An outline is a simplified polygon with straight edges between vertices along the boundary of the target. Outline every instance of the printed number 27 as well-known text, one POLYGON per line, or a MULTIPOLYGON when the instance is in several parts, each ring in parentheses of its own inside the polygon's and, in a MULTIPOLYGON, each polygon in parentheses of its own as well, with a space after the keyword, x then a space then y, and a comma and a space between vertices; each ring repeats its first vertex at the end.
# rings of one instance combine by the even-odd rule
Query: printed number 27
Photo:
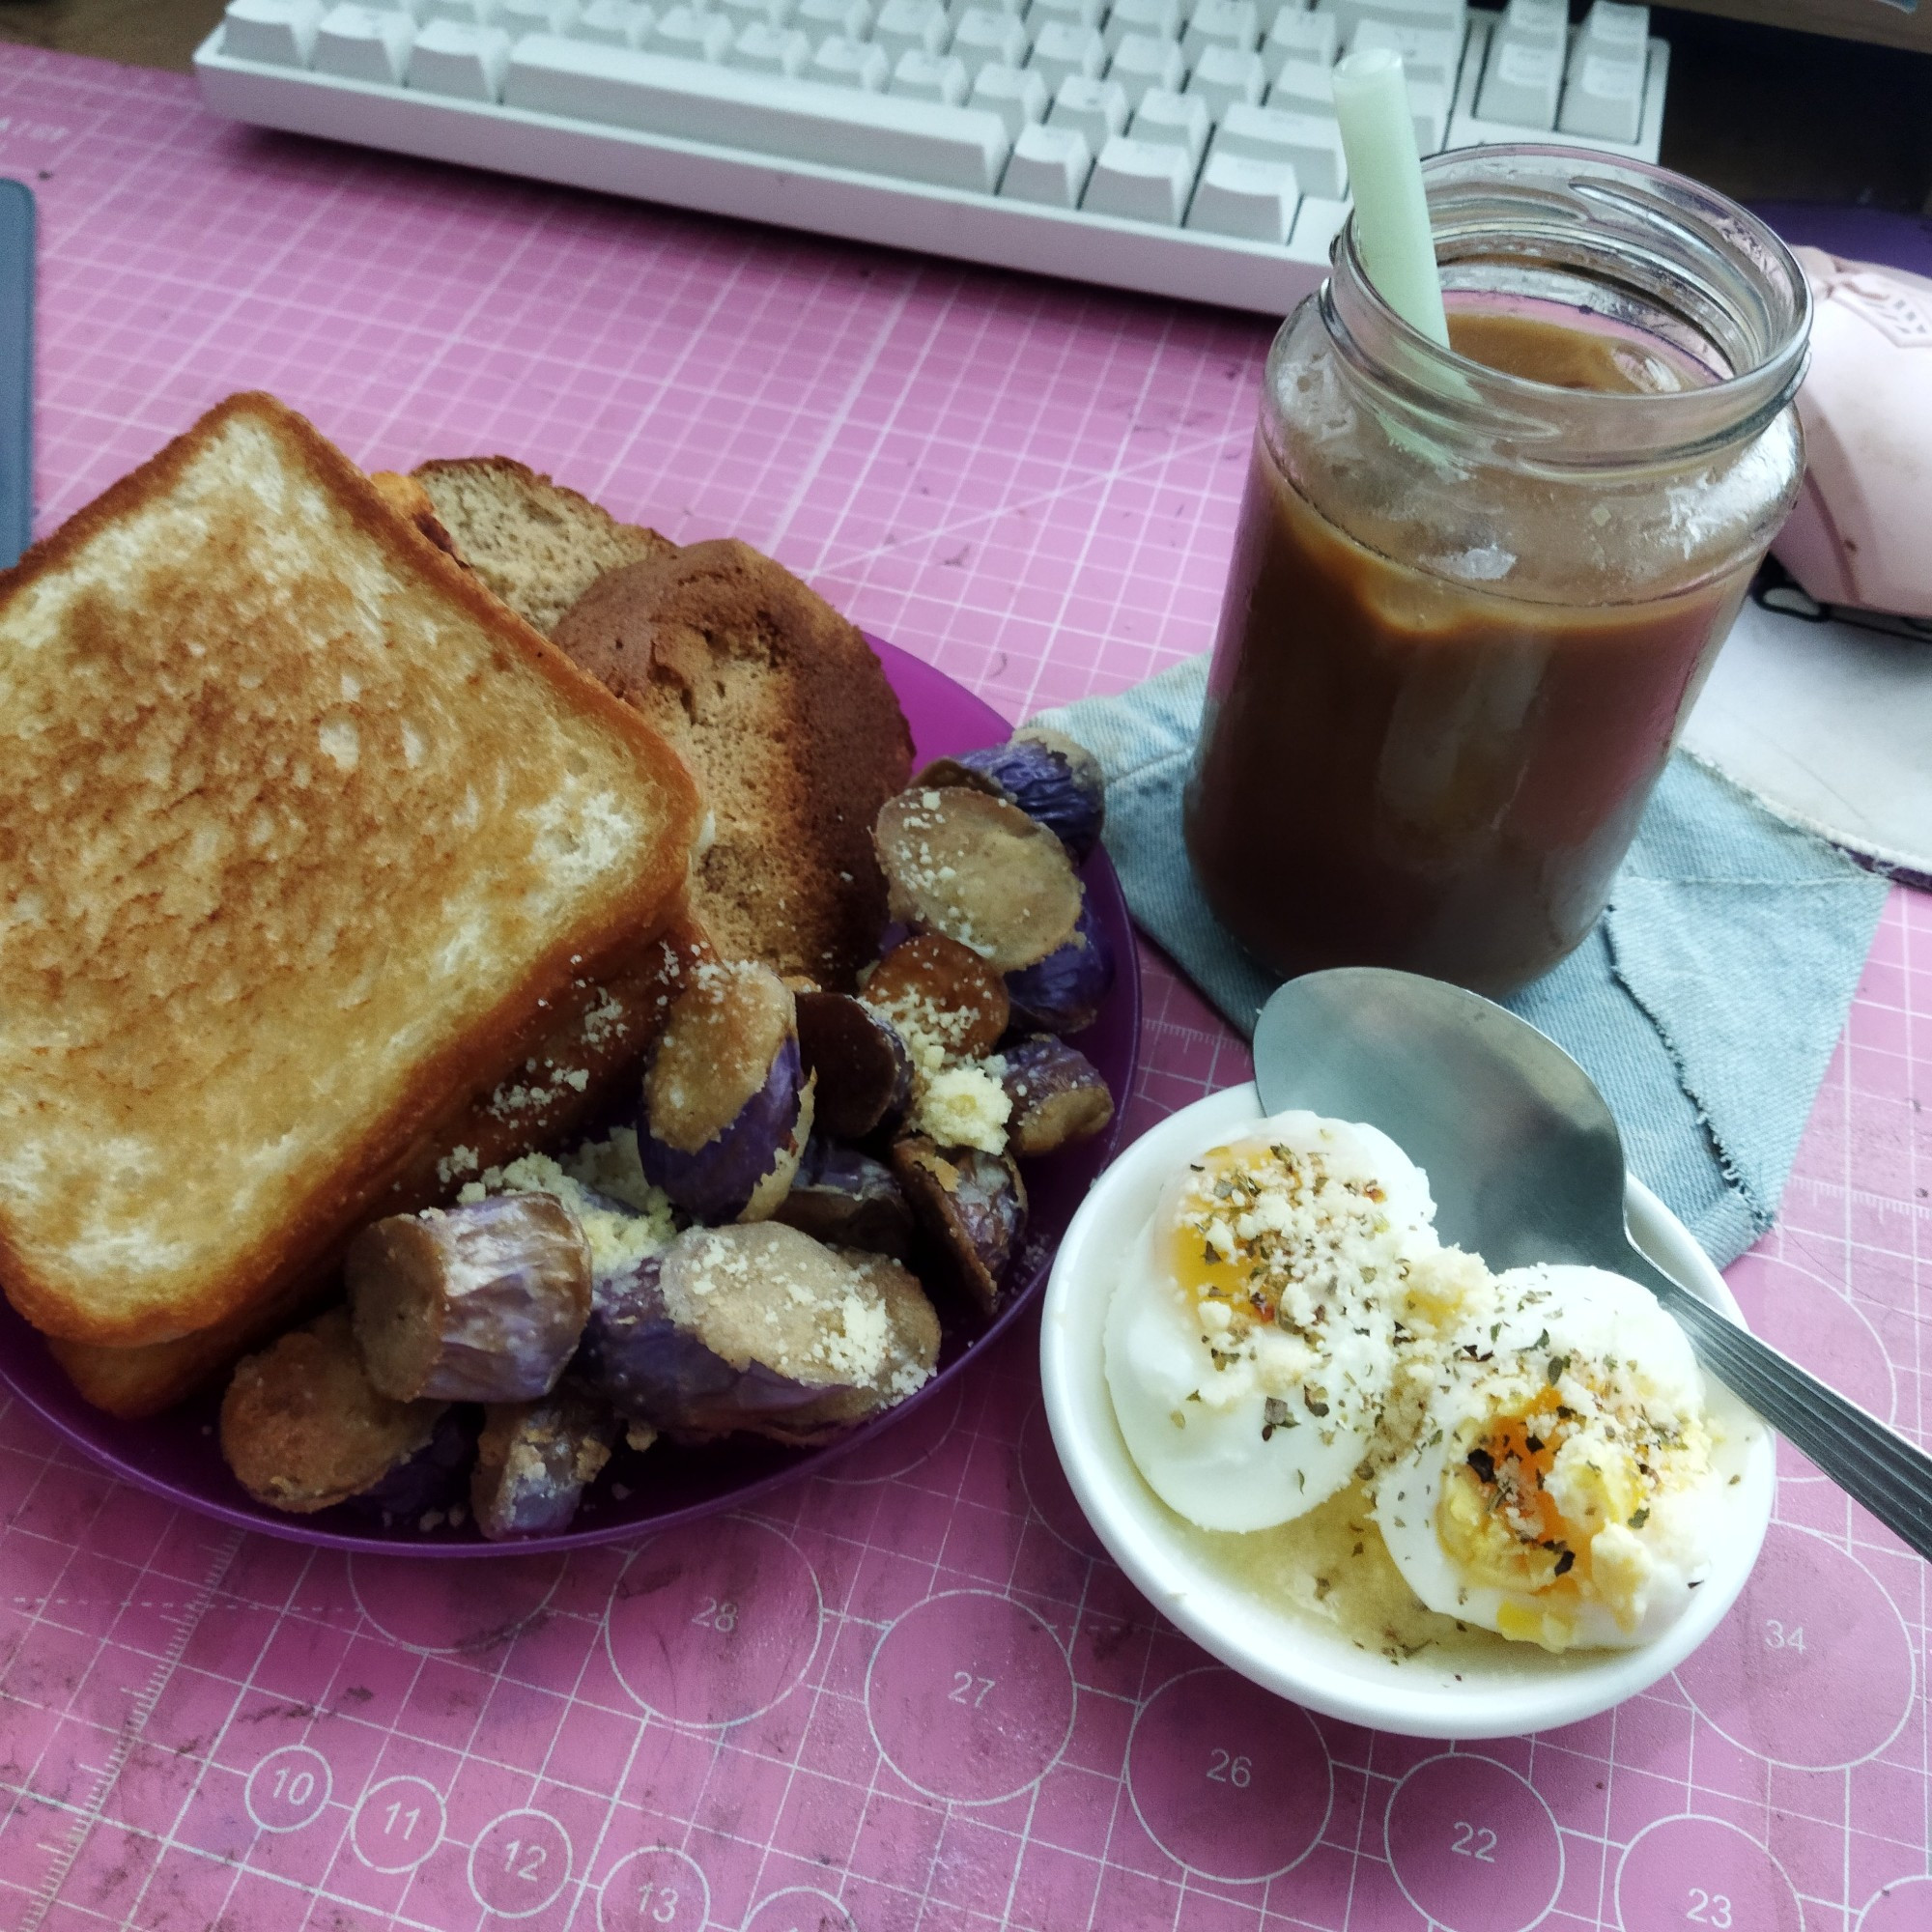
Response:
POLYGON ((953 1688, 948 1694, 948 1701, 970 1705, 974 1708, 981 1707, 987 1695, 995 1686, 996 1679, 976 1679, 971 1671, 959 1670, 953 1673, 953 1688))

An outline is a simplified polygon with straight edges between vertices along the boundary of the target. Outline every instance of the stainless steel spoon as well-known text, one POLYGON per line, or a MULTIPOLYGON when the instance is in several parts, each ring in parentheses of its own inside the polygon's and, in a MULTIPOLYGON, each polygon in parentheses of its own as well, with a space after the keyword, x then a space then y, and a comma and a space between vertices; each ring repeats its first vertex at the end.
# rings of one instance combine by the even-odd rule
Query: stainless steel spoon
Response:
POLYGON ((1658 1267, 1634 1246, 1625 1219, 1625 1160, 1616 1122, 1592 1081, 1565 1052, 1536 1029, 1488 1000, 1440 981, 1385 968, 1344 968, 1309 975, 1282 985, 1262 1010, 1253 1040, 1257 1085, 1266 1113, 1301 1108, 1378 1126, 1427 1172, 1443 1239, 1478 1253, 1497 1271, 1539 1262, 1585 1264, 1624 1274, 1649 1287, 1688 1333, 1702 1363, 1847 1492, 1922 1555, 1932 1559, 1932 1457, 1736 1324, 1658 1267))

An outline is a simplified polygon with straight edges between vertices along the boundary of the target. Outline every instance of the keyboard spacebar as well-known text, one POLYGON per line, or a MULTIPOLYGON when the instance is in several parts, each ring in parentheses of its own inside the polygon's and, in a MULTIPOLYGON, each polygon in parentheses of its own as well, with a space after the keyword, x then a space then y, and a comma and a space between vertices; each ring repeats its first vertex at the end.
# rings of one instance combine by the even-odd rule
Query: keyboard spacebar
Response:
POLYGON ((537 34, 517 43, 505 80, 505 105, 782 157, 990 194, 997 186, 1011 143, 1004 122, 996 113, 851 89, 537 34))

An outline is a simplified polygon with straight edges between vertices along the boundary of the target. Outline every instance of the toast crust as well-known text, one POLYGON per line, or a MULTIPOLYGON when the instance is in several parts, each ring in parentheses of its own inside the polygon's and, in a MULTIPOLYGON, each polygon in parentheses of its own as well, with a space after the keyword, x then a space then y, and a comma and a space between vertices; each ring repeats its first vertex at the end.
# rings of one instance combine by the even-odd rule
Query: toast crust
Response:
POLYGON ((601 976, 668 922, 679 902, 701 810, 691 776, 658 732, 568 662, 412 526, 308 422, 264 394, 233 396, 30 552, 0 582, 0 725, 26 783, 0 795, 0 1161, 26 1180, 0 1200, 0 1284, 27 1321, 63 1340, 123 1346, 166 1342, 285 1301, 398 1186, 459 1095, 491 1089, 548 1033, 572 980, 601 976), (231 1100, 252 1159, 276 1158, 268 1131, 316 1142, 224 1214, 219 1180, 194 1166, 238 1152, 218 1140, 231 1100), (209 480, 220 464, 259 461, 286 498, 276 509, 209 480), (203 514, 201 550, 158 558, 138 552, 145 513, 177 542, 190 508, 203 514), (480 781, 485 823, 528 838, 522 849, 463 842, 479 785, 452 799, 463 773, 480 781), (401 720, 403 757, 382 745, 361 781, 356 744, 401 720), (440 703, 422 780, 410 729, 432 696, 440 703), (139 575, 138 606, 117 597, 117 546, 139 575), (65 685, 32 682, 34 647, 54 651, 65 685), (157 1244, 124 1204, 138 1196, 175 1242, 157 1244), (350 704, 357 674, 392 708, 350 704), (318 695, 339 671, 346 723, 318 695), (568 918, 540 922, 546 893, 564 897, 568 918), (95 901, 74 881, 90 864, 102 879, 95 901), (277 1091, 276 1081, 303 1076, 323 1092, 277 1091), (435 962, 389 947, 438 943, 435 962), (181 1166, 156 1171, 171 1134, 181 1166), (104 1163, 84 1164, 91 1129, 104 1163))
MULTIPOLYGON (((639 1079, 643 1061, 692 966, 716 956, 700 927, 682 917, 607 980, 574 982, 554 1033, 532 1053, 536 1073, 461 1095, 447 1120, 424 1143, 376 1211, 386 1216, 447 1203, 461 1183, 531 1151, 555 1151, 577 1138, 639 1079), (582 1087, 568 1076, 581 1069, 586 1076, 582 1087)), ((115 1347, 50 1339, 49 1350, 79 1393, 94 1406, 128 1420, 161 1412, 214 1380, 243 1353, 303 1316, 337 1290, 340 1246, 308 1275, 291 1280, 275 1297, 194 1333, 148 1346, 115 1347)))
POLYGON ((869 835, 880 806, 910 780, 911 731, 878 659, 856 628, 785 568, 740 541, 711 540, 603 574, 563 618, 553 635, 572 660, 647 716, 691 763, 716 817, 716 838, 694 871, 693 907, 724 955, 762 962, 836 990, 848 989, 876 952, 888 900, 869 835))

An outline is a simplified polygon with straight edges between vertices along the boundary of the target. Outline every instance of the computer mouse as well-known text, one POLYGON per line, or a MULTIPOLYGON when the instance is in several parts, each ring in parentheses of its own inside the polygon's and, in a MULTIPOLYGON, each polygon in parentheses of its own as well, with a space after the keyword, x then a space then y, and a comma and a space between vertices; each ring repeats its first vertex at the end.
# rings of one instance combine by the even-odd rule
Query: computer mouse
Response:
POLYGON ((1810 280, 1815 303, 1809 367, 1797 400, 1806 442, 1806 471, 1799 500, 1772 552, 1805 592, 1822 604, 1860 607, 1912 617, 1932 618, 1932 280, 1893 268, 1841 260, 1812 246, 1793 249, 1810 280))

